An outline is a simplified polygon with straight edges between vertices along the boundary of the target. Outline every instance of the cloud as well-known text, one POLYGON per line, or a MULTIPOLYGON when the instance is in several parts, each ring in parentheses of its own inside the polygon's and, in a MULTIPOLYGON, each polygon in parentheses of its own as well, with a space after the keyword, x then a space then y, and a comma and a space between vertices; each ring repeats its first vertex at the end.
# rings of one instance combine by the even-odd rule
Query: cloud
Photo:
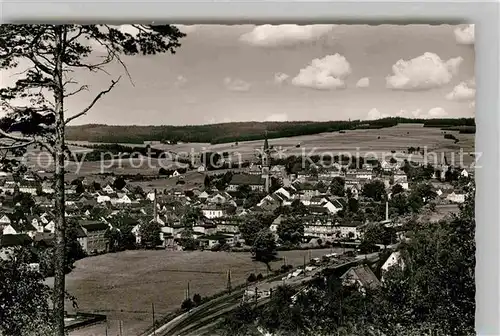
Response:
POLYGON ((351 66, 344 56, 338 54, 326 56, 320 59, 313 59, 308 66, 300 70, 299 74, 292 79, 292 84, 296 86, 305 87, 321 90, 330 90, 334 89, 345 88, 345 84, 344 79, 350 75, 351 71, 351 66))
POLYGON ((374 108, 373 108, 368 112, 366 120, 376 120, 378 119, 390 117, 390 115, 381 113, 378 109, 374 108))
POLYGON ((187 82, 187 78, 181 75, 179 75, 176 79, 175 83, 173 84, 177 87, 181 87, 184 86, 187 82))
POLYGON ((224 80, 224 84, 228 90, 232 91, 245 92, 250 90, 251 86, 251 84, 247 82, 240 79, 235 79, 228 77, 227 76, 224 80))
POLYGON ((471 80, 467 82, 462 82, 455 87, 451 92, 446 95, 446 99, 450 100, 465 101, 474 100, 476 91, 475 86, 475 80, 471 80))
POLYGON ((288 115, 285 113, 276 113, 278 114, 273 114, 269 116, 264 120, 266 121, 274 121, 283 122, 288 121, 288 115))
POLYGON ((356 87, 359 88, 365 88, 369 87, 370 83, 370 79, 367 77, 363 77, 365 78, 361 78, 356 84, 356 87))
POLYGON ((286 81, 289 77, 290 76, 284 73, 276 73, 274 76, 274 82, 278 84, 280 84, 286 81))
POLYGON ((192 33, 198 29, 198 26, 196 25, 188 25, 178 24, 174 26, 182 32, 182 33, 187 34, 188 34, 192 33))
POLYGON ((475 28, 474 24, 469 24, 469 25, 458 27, 454 30, 455 38, 457 43, 459 44, 470 45, 475 43, 475 28))
POLYGON ((463 60, 462 57, 451 58, 447 61, 443 61, 439 56, 433 53, 427 52, 426 53, 408 61, 401 59, 394 64, 392 68, 393 74, 386 77, 386 86, 391 89, 398 90, 423 90, 435 88, 449 83, 453 77, 458 73, 459 67, 463 60))
POLYGON ((436 107, 431 109, 427 112, 427 116, 430 118, 440 118, 447 117, 448 115, 448 114, 443 108, 439 107, 436 107))
POLYGON ((256 26, 251 31, 240 36, 240 41, 254 46, 265 47, 288 46, 311 41, 315 41, 331 32, 336 25, 297 25, 293 24, 273 25, 266 24, 264 25, 256 26))

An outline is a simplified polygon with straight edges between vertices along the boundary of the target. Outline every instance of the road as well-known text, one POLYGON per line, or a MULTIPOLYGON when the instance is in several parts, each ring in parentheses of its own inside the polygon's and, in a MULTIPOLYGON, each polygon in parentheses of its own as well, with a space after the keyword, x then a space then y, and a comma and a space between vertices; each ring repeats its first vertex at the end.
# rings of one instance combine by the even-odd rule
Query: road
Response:
MULTIPOLYGON (((173 319, 145 336, 198 336, 211 333, 212 329, 225 315, 239 306, 242 300, 243 295, 246 289, 244 288, 205 303, 173 319)), ((355 263, 365 259, 365 255, 354 258, 345 259, 339 262, 321 266, 303 275, 284 280, 274 278, 271 280, 266 280, 248 287, 248 291, 254 291, 256 287, 260 293, 274 289, 281 285, 286 284, 296 288, 312 280, 314 276, 328 268, 339 268, 351 263, 355 263)), ((269 299, 269 297, 260 297, 255 303, 258 305, 265 304, 269 299)), ((374 253, 366 256, 367 259, 373 259, 378 257, 378 253, 374 253)))

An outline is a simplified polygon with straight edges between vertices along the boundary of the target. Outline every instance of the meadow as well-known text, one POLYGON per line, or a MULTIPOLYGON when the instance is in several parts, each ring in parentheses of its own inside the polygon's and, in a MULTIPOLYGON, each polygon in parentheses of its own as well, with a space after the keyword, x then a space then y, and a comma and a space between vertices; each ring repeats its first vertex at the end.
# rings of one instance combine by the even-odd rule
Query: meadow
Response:
MULTIPOLYGON (((336 132, 285 138, 272 139, 268 142, 276 151, 274 155, 283 157, 294 155, 336 155, 349 154, 353 156, 385 158, 388 162, 392 154, 399 160, 408 159, 415 162, 444 163, 443 155, 447 157, 449 163, 456 166, 471 167, 475 159, 472 154, 475 150, 474 134, 461 134, 457 131, 444 131, 438 128, 425 127, 421 124, 400 124, 396 126, 379 129, 371 129, 349 130, 342 133, 336 132), (428 154, 425 158, 419 153, 409 155, 407 151, 409 147, 415 147, 426 148, 428 154), (457 143, 444 137, 445 132, 453 135, 460 141, 457 143)), ((70 177, 92 175, 104 172, 113 172, 117 174, 128 174, 157 175, 160 168, 172 169, 178 167, 169 159, 163 159, 143 158, 141 164, 141 159, 109 159, 98 162, 67 162, 67 170, 70 177)), ((207 143, 184 143, 173 145, 159 144, 152 147, 185 157, 190 153, 199 153, 204 151, 219 152, 228 152, 233 162, 257 159, 257 150, 262 148, 263 140, 211 145, 207 143)), ((30 152, 27 161, 34 169, 48 171, 53 170, 48 155, 37 152, 30 152)), ((89 149, 81 146, 92 144, 86 142, 68 141, 72 144, 71 150, 77 152, 85 152, 89 149)), ((128 146, 144 146, 144 144, 124 144, 128 146)))
MULTIPOLYGON (((158 250, 154 251, 137 250, 108 254, 86 258, 75 263, 76 267, 66 278, 66 289, 78 299, 79 311, 101 313, 108 315, 108 335, 118 335, 120 319, 122 322, 123 336, 137 335, 152 323, 152 302, 155 306, 155 316, 158 318, 177 309, 185 297, 185 292, 189 283, 191 296, 196 293, 207 297, 226 289, 227 281, 227 271, 231 269, 231 278, 233 286, 244 283, 250 273, 266 275, 266 268, 264 264, 252 261, 249 253, 235 253, 200 251, 191 252, 158 250)), ((279 252, 279 257, 286 257, 286 263, 297 266, 302 265, 304 257, 309 258, 309 252, 305 250, 279 252)), ((72 332, 70 336, 105 336, 105 324, 90 327, 83 330, 72 332)), ((340 249, 311 250, 310 255, 313 258, 335 251, 340 252, 340 249)), ((272 264, 273 269, 279 268, 284 261, 277 261, 272 264)), ((72 305, 68 304, 67 311, 73 311, 72 305)), ((53 280, 51 278, 46 280, 50 284, 53 280)))

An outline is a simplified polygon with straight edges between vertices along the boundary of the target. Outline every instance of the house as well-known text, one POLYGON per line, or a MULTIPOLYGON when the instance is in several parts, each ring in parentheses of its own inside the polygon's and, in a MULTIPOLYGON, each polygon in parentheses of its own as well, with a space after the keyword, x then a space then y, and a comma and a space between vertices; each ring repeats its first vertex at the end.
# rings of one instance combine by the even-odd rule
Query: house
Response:
POLYGON ((42 192, 47 194, 51 194, 55 192, 52 182, 47 181, 43 181, 45 182, 42 182, 42 192))
POLYGON ((258 165, 254 163, 252 163, 247 169, 247 173, 251 175, 261 175, 262 173, 262 168, 258 165))
POLYGON ((34 227, 29 223, 22 222, 18 223, 16 223, 12 222, 12 223, 4 227, 2 231, 3 235, 14 235, 25 234, 29 236, 31 238, 33 238, 37 232, 37 229, 34 227))
POLYGON ((97 199, 97 203, 100 203, 111 202, 111 197, 108 195, 104 195, 98 194, 97 199))
POLYGON ((203 216, 210 219, 215 218, 225 217, 226 215, 226 208, 219 205, 213 204, 215 205, 207 205, 205 206, 201 209, 203 216))
POLYGON ((227 188, 227 191, 231 191, 233 192, 237 191, 241 186, 248 185, 252 191, 257 191, 261 192, 264 191, 265 183, 265 179, 259 175, 243 174, 234 174, 227 188))
POLYGON ((0 217, 0 227, 1 227, 11 224, 11 222, 10 218, 6 215, 5 214, 0 217))
POLYGON ((340 277, 344 286, 349 286, 358 285, 361 291, 368 289, 374 289, 380 286, 380 282, 373 272, 368 266, 363 264, 358 266, 352 267, 340 277))
POLYGON ((79 224, 83 230, 87 237, 81 239, 86 239, 86 252, 89 254, 95 254, 105 252, 107 251, 109 242, 106 236, 106 232, 110 226, 102 221, 85 221, 81 220, 79 224))
POLYGON ((469 176, 469 172, 465 169, 463 169, 460 174, 461 177, 468 178, 469 176))
POLYGON ((337 231, 335 224, 337 224, 328 218, 316 218, 313 217, 309 218, 304 218, 304 237, 317 237, 326 240, 333 240, 337 231))
POLYGON ((199 199, 202 201, 206 201, 210 196, 208 192, 206 191, 201 192, 198 196, 198 200, 199 199))
POLYGON ((103 192, 107 194, 111 194, 115 192, 113 187, 109 184, 107 185, 103 188, 102 189, 103 192))
POLYGON ((401 256, 401 252, 397 251, 394 251, 388 258, 382 266, 381 268, 382 272, 382 279, 381 279, 383 282, 383 276, 391 267, 396 266, 403 268, 404 268, 404 262, 401 256))
POLYGON ((117 196, 112 202, 114 201, 115 204, 131 204, 132 202, 132 201, 129 196, 125 193, 118 193, 117 196))
POLYGON ((181 175, 177 170, 175 170, 172 175, 172 177, 177 177, 181 175))
POLYGON ((394 185, 397 184, 401 185, 404 188, 402 189, 408 190, 409 188, 409 186, 406 173, 402 172, 396 172, 393 177, 394 181, 394 185))
POLYGON ((205 165, 201 164, 203 165, 200 165, 197 169, 198 172, 202 173, 206 171, 207 170, 205 165))
POLYGON ((447 195, 446 199, 453 203, 464 203, 465 201, 465 194, 461 193, 455 193, 454 191, 447 195))
POLYGON ((226 192, 220 192, 218 191, 211 196, 207 197, 206 202, 212 204, 224 204, 229 201, 232 197, 226 192))
POLYGON ((232 244, 234 240, 234 237, 230 235, 222 234, 214 234, 210 235, 206 235, 199 239, 202 244, 206 247, 209 248, 213 248, 213 247, 221 242, 224 242, 228 244, 232 244))
POLYGON ((233 217, 229 218, 220 218, 214 219, 214 223, 216 226, 216 232, 221 233, 229 234, 233 234, 234 235, 239 233, 239 227, 241 222, 242 222, 240 218, 238 217, 233 217))
POLYGON ((217 227, 213 222, 201 220, 193 225, 193 232, 205 235, 210 235, 215 234, 217 230, 216 229, 217 227))
POLYGON ((23 180, 19 185, 19 192, 26 193, 33 195, 36 195, 39 187, 39 183, 37 181, 31 180, 23 180))
POLYGON ((361 232, 360 228, 357 228, 362 224, 359 222, 351 222, 348 221, 340 223, 337 227, 337 230, 340 231, 340 236, 344 238, 359 239, 361 238, 361 232))

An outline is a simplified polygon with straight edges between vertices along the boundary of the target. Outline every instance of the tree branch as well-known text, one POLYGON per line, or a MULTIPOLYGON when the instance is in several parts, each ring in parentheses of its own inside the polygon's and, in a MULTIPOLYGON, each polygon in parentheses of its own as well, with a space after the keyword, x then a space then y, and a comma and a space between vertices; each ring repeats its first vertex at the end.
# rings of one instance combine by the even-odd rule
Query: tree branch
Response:
POLYGON ((0 146, 0 150, 10 150, 22 148, 27 147, 31 145, 36 143, 35 139, 34 141, 33 139, 32 141, 20 144, 5 146, 0 146))
POLYGON ((72 120, 76 119, 81 116, 86 114, 95 104, 103 96, 111 91, 116 84, 118 83, 121 78, 121 76, 116 80, 112 80, 111 84, 108 88, 108 89, 101 91, 86 108, 82 111, 71 117, 67 118, 65 122, 64 123, 65 125, 72 121, 72 120))
POLYGON ((63 96, 66 98, 72 96, 82 91, 87 90, 88 90, 88 86, 86 85, 82 85, 80 88, 72 92, 68 93, 63 96))
POLYGON ((6 138, 17 141, 22 142, 30 142, 34 140, 24 137, 20 136, 16 136, 5 132, 6 131, 0 130, 0 135, 6 138))

